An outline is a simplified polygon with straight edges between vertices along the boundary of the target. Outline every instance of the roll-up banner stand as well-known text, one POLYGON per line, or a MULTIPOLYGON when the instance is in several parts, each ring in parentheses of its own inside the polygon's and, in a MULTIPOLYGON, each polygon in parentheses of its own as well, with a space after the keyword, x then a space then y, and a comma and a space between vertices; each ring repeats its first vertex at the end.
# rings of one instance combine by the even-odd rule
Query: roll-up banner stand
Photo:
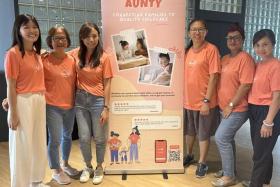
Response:
POLYGON ((104 44, 104 48, 106 52, 110 53, 112 66, 114 74, 111 86, 111 95, 109 125, 109 131, 106 154, 106 165, 105 174, 112 174, 183 173, 183 87, 185 20, 186 7, 185 0, 102 0, 102 21, 104 44))

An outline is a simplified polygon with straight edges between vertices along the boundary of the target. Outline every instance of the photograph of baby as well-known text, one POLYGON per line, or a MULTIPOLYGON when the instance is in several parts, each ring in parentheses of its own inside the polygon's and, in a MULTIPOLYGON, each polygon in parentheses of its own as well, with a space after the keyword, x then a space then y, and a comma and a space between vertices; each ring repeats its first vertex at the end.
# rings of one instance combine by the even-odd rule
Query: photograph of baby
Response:
POLYGON ((119 70, 124 70, 138 67, 142 66, 149 65, 149 58, 146 35, 144 30, 138 30, 128 29, 130 30, 121 31, 120 34, 114 35, 112 35, 112 39, 113 47, 115 52, 116 62, 117 60, 119 70))
POLYGON ((149 66, 146 66, 140 69, 139 83, 149 84, 165 86, 170 86, 171 82, 172 74, 172 70, 174 67, 175 60, 176 56, 174 52, 169 51, 166 49, 154 48, 156 49, 149 49, 149 52, 151 63, 149 66))

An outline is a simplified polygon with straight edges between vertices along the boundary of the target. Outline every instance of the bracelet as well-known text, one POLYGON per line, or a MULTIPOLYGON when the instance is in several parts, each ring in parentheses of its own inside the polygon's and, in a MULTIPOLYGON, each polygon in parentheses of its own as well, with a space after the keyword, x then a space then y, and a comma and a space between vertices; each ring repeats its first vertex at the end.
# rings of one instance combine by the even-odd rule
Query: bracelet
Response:
POLYGON ((106 105, 104 105, 104 109, 105 107, 109 112, 109 107, 106 105))
POLYGON ((263 125, 267 127, 273 127, 274 125, 274 123, 270 124, 268 124, 264 119, 263 121, 263 125))

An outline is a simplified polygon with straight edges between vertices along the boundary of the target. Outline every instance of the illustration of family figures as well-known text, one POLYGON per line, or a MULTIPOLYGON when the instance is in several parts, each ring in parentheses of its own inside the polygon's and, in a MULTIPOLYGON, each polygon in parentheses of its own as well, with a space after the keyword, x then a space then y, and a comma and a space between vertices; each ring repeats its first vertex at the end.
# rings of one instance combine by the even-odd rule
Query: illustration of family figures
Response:
POLYGON ((142 56, 148 57, 148 53, 147 48, 144 42, 144 39, 140 38, 138 38, 136 42, 136 50, 134 51, 130 46, 128 41, 122 40, 118 43, 121 45, 121 49, 119 59, 120 60, 124 61, 133 57, 142 56))
POLYGON ((140 148, 141 142, 140 137, 140 133, 138 129, 138 126, 134 126, 136 127, 132 128, 132 131, 128 138, 127 142, 128 146, 124 145, 122 147, 122 143, 120 139, 119 138, 119 134, 113 131, 111 131, 110 138, 108 141, 110 152, 111 157, 111 161, 110 165, 116 164, 120 164, 119 160, 119 156, 120 156, 121 162, 121 164, 125 163, 126 165, 127 163, 132 164, 134 160, 135 163, 140 163, 138 159, 138 149, 140 148), (127 154, 129 150, 130 160, 128 163, 127 154))

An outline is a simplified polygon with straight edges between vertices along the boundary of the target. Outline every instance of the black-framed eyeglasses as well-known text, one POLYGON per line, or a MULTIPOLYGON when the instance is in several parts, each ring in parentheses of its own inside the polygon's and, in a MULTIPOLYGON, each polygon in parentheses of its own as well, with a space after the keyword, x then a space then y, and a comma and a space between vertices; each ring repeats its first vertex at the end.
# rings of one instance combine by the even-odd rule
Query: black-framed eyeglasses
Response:
POLYGON ((237 41, 241 40, 241 36, 239 35, 235 35, 237 36, 228 36, 224 38, 228 41, 237 41))
POLYGON ((62 36, 54 36, 52 37, 53 41, 57 41, 56 42, 60 41, 64 42, 67 41, 67 38, 62 36))
POLYGON ((190 32, 196 33, 197 32, 202 33, 206 31, 206 28, 192 28, 194 29, 190 29, 190 32))

